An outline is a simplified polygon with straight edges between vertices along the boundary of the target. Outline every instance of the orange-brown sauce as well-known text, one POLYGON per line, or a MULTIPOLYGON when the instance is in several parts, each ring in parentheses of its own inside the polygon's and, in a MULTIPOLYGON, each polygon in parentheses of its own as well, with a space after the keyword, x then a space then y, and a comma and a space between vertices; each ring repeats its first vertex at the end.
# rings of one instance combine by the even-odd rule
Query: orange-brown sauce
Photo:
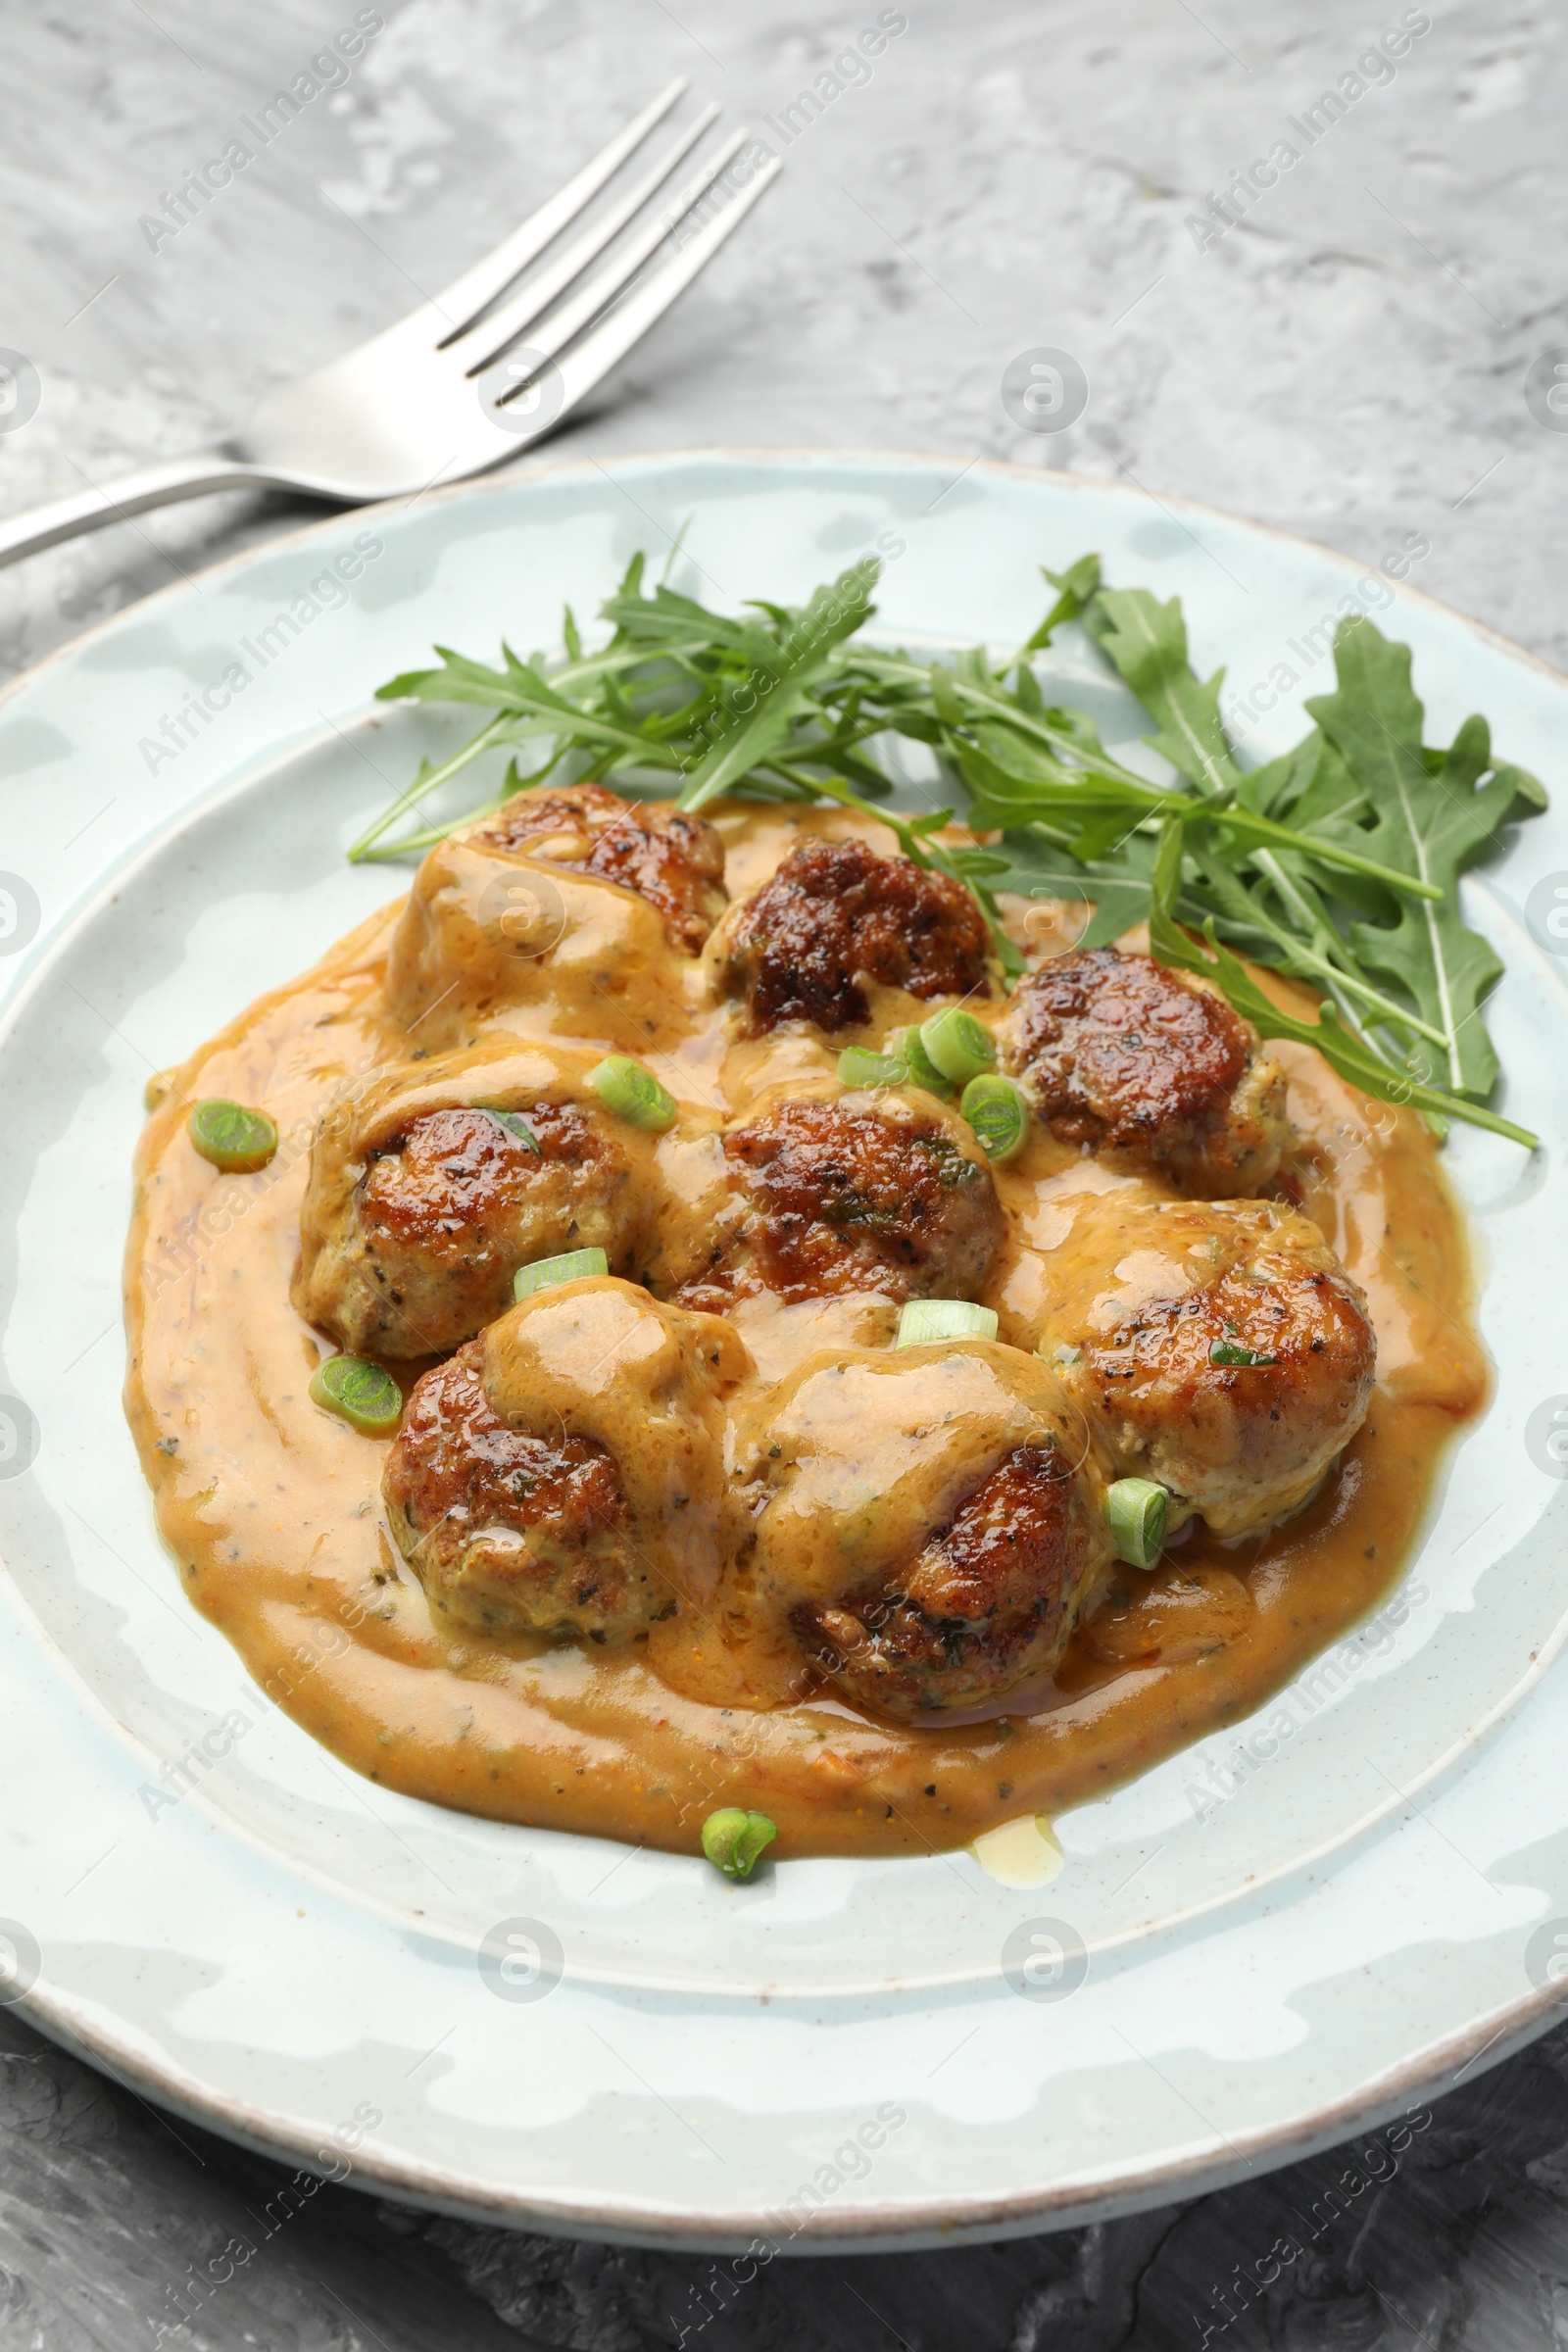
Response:
MULTIPOLYGON (((366 923, 295 983, 263 999, 172 1074, 144 1135, 126 1267, 129 1417, 187 1594, 237 1646, 261 1686, 337 1755, 385 1787, 478 1814, 692 1851, 706 1814, 730 1803, 766 1811, 779 1826, 779 1853, 909 1852, 954 1847, 1017 1815, 1054 1812, 1118 1785, 1203 1733, 1245 1715, 1376 1602, 1395 1577, 1428 1507, 1446 1445, 1485 1393, 1463 1232, 1428 1133, 1412 1115, 1364 1101, 1305 1051, 1284 1046, 1304 1207, 1368 1294, 1379 1345, 1379 1382, 1369 1418, 1309 1508, 1269 1537, 1227 1547, 1199 1528, 1153 1577, 1124 1571, 1074 1638, 1052 1688, 991 1721, 903 1730, 825 1698, 759 1712, 680 1695, 655 1674, 643 1652, 465 1635, 438 1621, 387 1537, 379 1494, 386 1441, 364 1436, 311 1404, 306 1385, 325 1346, 288 1303, 311 1134, 325 1100, 348 1078, 410 1053, 381 994, 395 907, 366 923), (266 1107, 283 1141, 261 1174, 223 1175, 194 1153, 184 1128, 190 1103, 212 1094, 266 1107)), ((1071 1245, 1073 1196, 1121 1182, 1037 1131, 1022 1158, 997 1174, 1009 1233, 983 1296, 1000 1311, 1003 1339, 1027 1348, 1050 1290, 1053 1252, 1071 1245)), ((830 1071, 842 1041, 784 1036, 733 1048, 689 967, 646 1015, 665 1082, 690 1103, 739 1109, 762 1082, 830 1071)), ((885 1339, 891 1310, 844 1298, 782 1310, 752 1302, 736 1317, 758 1369, 746 1403, 812 1348, 885 1339)), ((835 815, 720 809, 732 895, 766 877, 803 827, 875 831, 835 815)), ((1071 919, 1019 905, 1016 929, 1030 947, 1069 945, 1071 919)), ((623 996, 601 1024, 605 1046, 635 1050, 639 1012, 623 996)), ((561 1009, 542 1004, 514 1024, 544 1036, 561 1009)), ((568 1034, 593 1037, 578 1005, 568 1034)))

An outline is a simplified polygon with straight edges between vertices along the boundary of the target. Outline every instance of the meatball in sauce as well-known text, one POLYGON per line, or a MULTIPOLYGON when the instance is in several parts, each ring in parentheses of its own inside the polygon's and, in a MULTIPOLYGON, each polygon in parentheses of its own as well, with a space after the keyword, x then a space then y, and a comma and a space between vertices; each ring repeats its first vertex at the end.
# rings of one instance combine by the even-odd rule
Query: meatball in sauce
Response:
POLYGON ((590 1038, 632 1052, 649 1040, 684 1034, 685 980, 699 988, 697 956, 725 905, 722 841, 709 821, 654 803, 630 802, 595 783, 525 791, 481 820, 458 829, 426 854, 393 936, 387 968, 387 1003, 416 1051, 438 1051, 472 1041, 498 1021, 528 1034, 590 1038))
POLYGON ((1375 1371, 1375 1340, 1364 1298, 1307 1218, 1279 1204, 1250 1201, 1138 1203, 1107 1196, 1081 1211, 1061 1251, 1060 1279, 1039 1349, 1106 1438, 1119 1475, 1152 1478, 1170 1490, 1175 1521, 1198 1513, 1221 1537, 1259 1535, 1303 1505, 1367 1415, 1375 1371))
POLYGON ((654 1196, 646 1144, 601 1106, 586 1084, 587 1056, 504 1049, 395 1068, 327 1109, 318 1128, 301 1218, 301 1252, 293 1290, 299 1310, 354 1351, 407 1359, 460 1346, 511 1306, 514 1275, 525 1263, 578 1248, 603 1247, 612 1272, 629 1271, 654 1196))
POLYGON ((1075 1580, 1069 1571, 1074 1536, 1073 1470, 1055 1448, 1036 1444, 1016 1447, 980 1480, 946 1526, 932 1533, 907 1574, 874 1592, 796 1614, 796 1628, 826 1677, 859 1704, 902 1719, 979 1704, 1006 1693, 1058 1661, 1075 1614, 1075 1580))
POLYGON ((383 1475, 383 1493, 398 1547, 417 1572, 433 1606, 475 1629, 621 1642, 646 1630, 669 1600, 651 1576, 634 1541, 618 1467, 605 1446, 590 1439, 512 1428, 494 1411, 483 1386, 483 1343, 472 1341, 416 1383, 383 1475))
POLYGON ((487 1630, 621 1642, 686 1610, 702 1618, 710 1606, 731 1539, 732 1505, 723 1469, 722 1399, 749 1368, 735 1332, 714 1318, 658 1304, 629 1283, 590 1277, 533 1294, 416 1384, 384 1469, 383 1492, 395 1540, 437 1609, 487 1630))
POLYGON ((699 953, 726 906, 723 842, 709 821, 659 803, 627 800, 596 782, 562 788, 539 788, 516 795, 486 819, 467 830, 463 837, 472 848, 528 857, 633 891, 660 911, 672 946, 689 956, 699 953))
POLYGON ((881 856, 862 841, 810 837, 791 851, 768 881, 735 908, 712 945, 724 987, 743 1003, 743 1032, 756 1037, 788 1023, 808 1023, 829 1034, 865 1025, 871 1018, 870 989, 895 989, 918 1000, 990 995, 988 936, 980 906, 967 887, 900 856, 881 856))
POLYGON ((782 1384, 751 1441, 757 1546, 748 1589, 786 1625, 799 1661, 869 1711, 900 1720, 979 1708, 1051 1672, 1110 1560, 1102 1513, 1107 1465, 1089 1425, 1050 1369, 1020 1351, 978 1340, 816 1356, 782 1384))
POLYGON ((737 1298, 764 1290, 791 1303, 854 1292, 875 1292, 897 1300, 933 1295, 970 1297, 979 1289, 1002 1237, 1003 1220, 990 1169, 967 1127, 931 1098, 898 1090, 774 1097, 721 1135, 729 1197, 695 1241, 692 1263, 667 1267, 666 1277, 682 1301, 721 1311, 737 1298))
POLYGON ((1288 1136, 1283 1071, 1262 1050, 1256 1031, 1202 982, 1143 956, 1109 947, 1068 954, 1045 963, 1021 984, 1005 1035, 1003 1063, 1018 1078, 1040 1117, 1058 1141, 1094 1153, 1126 1173, 1152 1173, 1202 1199, 1256 1195, 1274 1179, 1288 1136))

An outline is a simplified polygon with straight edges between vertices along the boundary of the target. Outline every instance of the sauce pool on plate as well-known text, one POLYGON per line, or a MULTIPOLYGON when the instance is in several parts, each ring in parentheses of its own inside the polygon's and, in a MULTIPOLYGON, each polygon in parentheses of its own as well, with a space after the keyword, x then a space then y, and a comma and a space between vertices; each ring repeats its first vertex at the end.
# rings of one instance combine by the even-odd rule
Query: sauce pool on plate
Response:
MULTIPOLYGON (((991 1848, 1006 1884, 1045 1884, 1053 1848, 1034 1826, 1250 1711, 1389 1590, 1424 1521, 1449 1441, 1485 1394, 1464 1234, 1429 1133, 1412 1114, 1365 1101, 1305 1050, 1282 1045, 1248 1077, 1199 1072, 1240 1109, 1223 1132, 1166 1088, 1157 1121, 1115 1120, 1094 1089, 1077 999, 1004 996, 964 915, 907 890, 856 818, 721 806, 697 840, 514 803, 511 834, 458 837, 430 856, 409 905, 388 907, 163 1077, 140 1150, 126 1270, 129 1417, 181 1582, 276 1702, 346 1763, 388 1788, 476 1814, 695 1852, 704 1819, 733 1805, 777 1823, 777 1854, 919 1853, 1028 1831, 1028 1852, 991 1848), (992 1168, 949 1091, 843 1089, 842 1049, 881 1052, 957 1003, 1035 1106, 1022 1151, 992 1168), (1165 1482, 1174 1531, 1152 1572, 1111 1557, 1102 1503, 1116 1474, 1165 1482), (466 1518, 445 1446, 458 1394, 518 1503, 499 1535, 466 1518), (337 1346, 371 1360, 405 1395, 397 1437, 325 1409, 311 1386, 337 1346), (278 1148, 261 1168, 220 1167, 191 1145, 192 1107, 212 1100, 265 1111, 278 1148), (997 1339, 895 1348, 909 1298, 970 1298, 997 1315, 997 1339), (600 1247, 608 1272, 513 1304, 504 1230, 528 1259, 600 1247), (606 1056, 634 1057, 668 1095, 669 1123, 641 1126, 635 1099, 588 1084, 606 1056), (601 1326, 612 1346, 677 1367, 642 1391, 574 1357, 601 1326), (451 1171, 484 1206, 482 1240, 441 1229, 451 1171), (1271 1131, 1279 1169, 1260 1192, 1202 1190, 1251 1182, 1271 1131), (759 899, 788 858, 797 898, 759 899)), ((1121 1070, 1163 1047, 1147 988, 1115 1035, 1121 1070)), ((1072 943, 1020 906, 1018 937, 1055 961, 1072 943)), ((1205 1007, 1213 1057, 1242 1051, 1205 1007)))

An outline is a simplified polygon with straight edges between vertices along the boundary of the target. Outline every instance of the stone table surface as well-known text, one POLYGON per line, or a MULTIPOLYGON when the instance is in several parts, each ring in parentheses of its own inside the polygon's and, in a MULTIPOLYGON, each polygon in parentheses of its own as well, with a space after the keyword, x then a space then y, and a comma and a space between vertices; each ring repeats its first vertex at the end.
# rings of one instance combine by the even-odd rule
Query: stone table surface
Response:
MULTIPOLYGON (((10 511, 212 438, 276 380, 328 358, 455 274, 676 71, 786 154, 784 176, 739 240, 559 445, 576 454, 724 444, 904 447, 1056 466, 1241 511, 1368 561, 1420 544, 1416 583, 1558 663, 1568 662, 1568 612, 1549 590, 1568 510, 1568 418, 1553 408, 1553 349, 1568 342, 1568 220, 1562 142, 1568 18, 1540 0, 1366 9, 1329 0, 911 0, 902 12, 845 0, 385 0, 364 53, 203 210, 172 231, 164 199, 359 13, 347 0, 8 1, 0 99, 0 174, 8 230, 0 341, 37 370, 37 412, 0 436, 0 509, 10 511), (1001 396, 1008 361, 1042 345, 1071 353, 1090 385, 1084 413, 1054 434, 1020 425, 1001 396), (833 61, 879 20, 891 36, 871 69, 833 61), (1236 179, 1285 140, 1302 150, 1267 187, 1236 179), (1301 111, 1339 90, 1342 116, 1313 136, 1301 111)), ((165 2341, 219 2352, 476 2352, 524 2343, 608 2352, 662 2346, 1106 2352, 1113 2346, 1417 2347, 1488 2352, 1568 2344, 1568 2030, 1463 2084, 1402 2132, 1174 2209, 990 2250, 777 2263, 738 2294, 704 2261, 528 2238, 391 2207, 328 2185, 187 2328, 174 2325, 178 2282, 267 2205, 283 2175, 110 2085, 0 2011, 0 2346, 73 2352, 165 2341), (1340 2222, 1247 2305, 1224 2293, 1334 2179, 1349 2182, 1340 2222)), ((14 673, 125 603, 304 518, 287 501, 228 497, 121 526, 0 574, 0 673, 14 673)))

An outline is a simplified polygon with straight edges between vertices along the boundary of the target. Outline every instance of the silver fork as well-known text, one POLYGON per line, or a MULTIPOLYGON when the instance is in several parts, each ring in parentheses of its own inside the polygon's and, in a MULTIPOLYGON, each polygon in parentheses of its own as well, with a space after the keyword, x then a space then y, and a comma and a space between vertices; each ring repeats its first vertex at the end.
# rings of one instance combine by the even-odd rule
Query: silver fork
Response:
POLYGON ((417 492, 496 466, 553 429, 664 313, 739 225, 781 168, 772 157, 665 261, 633 284, 674 227, 692 214, 748 138, 739 129, 653 212, 654 200, 718 115, 709 106, 627 191, 511 299, 498 299, 584 211, 676 104, 688 83, 675 79, 547 203, 432 300, 330 365, 270 393, 245 426, 221 442, 0 522, 0 564, 168 503, 237 487, 288 489, 348 505, 417 492), (592 276, 589 266, 628 228, 635 231, 592 276), (532 329, 525 351, 512 348, 532 329))

